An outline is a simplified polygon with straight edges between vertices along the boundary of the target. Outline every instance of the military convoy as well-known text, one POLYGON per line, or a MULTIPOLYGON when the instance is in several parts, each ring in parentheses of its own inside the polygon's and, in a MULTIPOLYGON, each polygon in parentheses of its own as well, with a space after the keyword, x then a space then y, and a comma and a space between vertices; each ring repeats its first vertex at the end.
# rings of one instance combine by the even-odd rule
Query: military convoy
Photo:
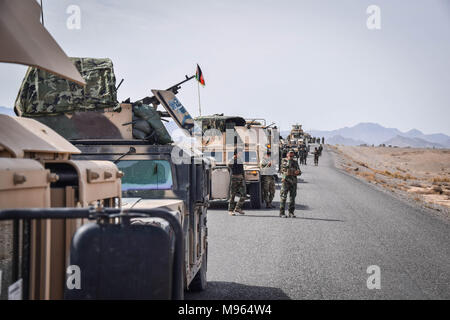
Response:
MULTIPOLYGON (((34 34, 43 41, 43 51, 36 52, 35 46, 15 47, 16 42, 11 41, 10 51, 0 53, 0 61, 32 65, 26 73, 15 103, 16 118, 0 114, 0 298, 47 299, 182 299, 186 290, 204 290, 207 285, 208 230, 207 225, 207 209, 211 202, 228 201, 230 174, 227 164, 237 148, 242 152, 248 195, 252 208, 259 209, 263 201, 261 179, 262 174, 276 174, 281 154, 278 129, 263 119, 247 119, 237 116, 212 115, 193 119, 176 96, 181 84, 193 78, 186 76, 185 80, 165 90, 152 90, 152 95, 133 102, 128 100, 118 103, 116 80, 111 59, 73 58, 69 60, 37 20, 39 7, 34 0, 20 2, 7 1, 2 15, 11 19, 18 14, 30 13, 30 18, 8 22, 29 31, 9 34, 0 40, 7 45, 9 40, 34 34), (267 173, 260 167, 261 159, 268 153, 276 160, 271 172, 267 173), (177 125, 182 139, 176 142, 166 123, 177 125)), ((288 143, 298 142, 304 134, 300 126, 291 132, 288 143)))

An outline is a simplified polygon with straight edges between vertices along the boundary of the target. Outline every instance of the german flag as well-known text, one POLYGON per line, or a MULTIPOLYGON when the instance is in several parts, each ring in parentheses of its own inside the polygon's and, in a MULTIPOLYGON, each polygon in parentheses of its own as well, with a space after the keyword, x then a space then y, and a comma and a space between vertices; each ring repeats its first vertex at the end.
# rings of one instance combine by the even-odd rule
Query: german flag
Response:
POLYGON ((205 81, 203 75, 203 74, 199 65, 197 63, 197 68, 195 77, 196 77, 197 80, 201 85, 205 86, 205 81))

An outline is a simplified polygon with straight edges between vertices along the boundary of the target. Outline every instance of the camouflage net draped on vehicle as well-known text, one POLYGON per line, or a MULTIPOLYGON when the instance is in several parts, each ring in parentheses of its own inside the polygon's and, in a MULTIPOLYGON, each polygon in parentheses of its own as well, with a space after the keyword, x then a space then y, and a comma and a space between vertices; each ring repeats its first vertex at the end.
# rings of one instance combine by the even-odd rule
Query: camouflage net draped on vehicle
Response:
POLYGON ((244 126, 246 123, 245 119, 237 116, 223 116, 223 114, 216 114, 209 116, 201 116, 194 119, 195 122, 200 122, 203 133, 204 132, 210 129, 216 129, 222 132, 226 131, 227 127, 234 128, 234 126, 244 126))
POLYGON ((25 116, 34 116, 58 114, 76 111, 83 111, 107 108, 119 108, 119 104, 117 100, 116 85, 116 79, 114 74, 112 61, 107 58, 70 58, 86 82, 86 86, 84 87, 42 70, 32 67, 29 68, 21 85, 15 104, 15 108, 20 115, 25 116))

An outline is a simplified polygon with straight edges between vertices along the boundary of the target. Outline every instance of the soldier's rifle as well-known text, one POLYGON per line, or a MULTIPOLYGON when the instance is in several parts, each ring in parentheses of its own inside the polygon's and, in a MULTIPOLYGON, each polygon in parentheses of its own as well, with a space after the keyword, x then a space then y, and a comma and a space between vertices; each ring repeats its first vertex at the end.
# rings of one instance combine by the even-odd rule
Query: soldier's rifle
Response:
POLYGON ((272 123, 268 125, 263 127, 263 129, 267 129, 271 127, 276 123, 274 122, 272 122, 272 123))

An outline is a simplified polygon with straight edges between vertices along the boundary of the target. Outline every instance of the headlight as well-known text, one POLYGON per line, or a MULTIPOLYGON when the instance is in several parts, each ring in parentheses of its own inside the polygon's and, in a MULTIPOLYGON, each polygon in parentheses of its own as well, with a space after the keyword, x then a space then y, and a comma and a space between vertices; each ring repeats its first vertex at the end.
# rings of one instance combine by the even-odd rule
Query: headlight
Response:
POLYGON ((245 171, 245 178, 248 180, 258 180, 259 178, 259 171, 257 170, 249 170, 245 171))

